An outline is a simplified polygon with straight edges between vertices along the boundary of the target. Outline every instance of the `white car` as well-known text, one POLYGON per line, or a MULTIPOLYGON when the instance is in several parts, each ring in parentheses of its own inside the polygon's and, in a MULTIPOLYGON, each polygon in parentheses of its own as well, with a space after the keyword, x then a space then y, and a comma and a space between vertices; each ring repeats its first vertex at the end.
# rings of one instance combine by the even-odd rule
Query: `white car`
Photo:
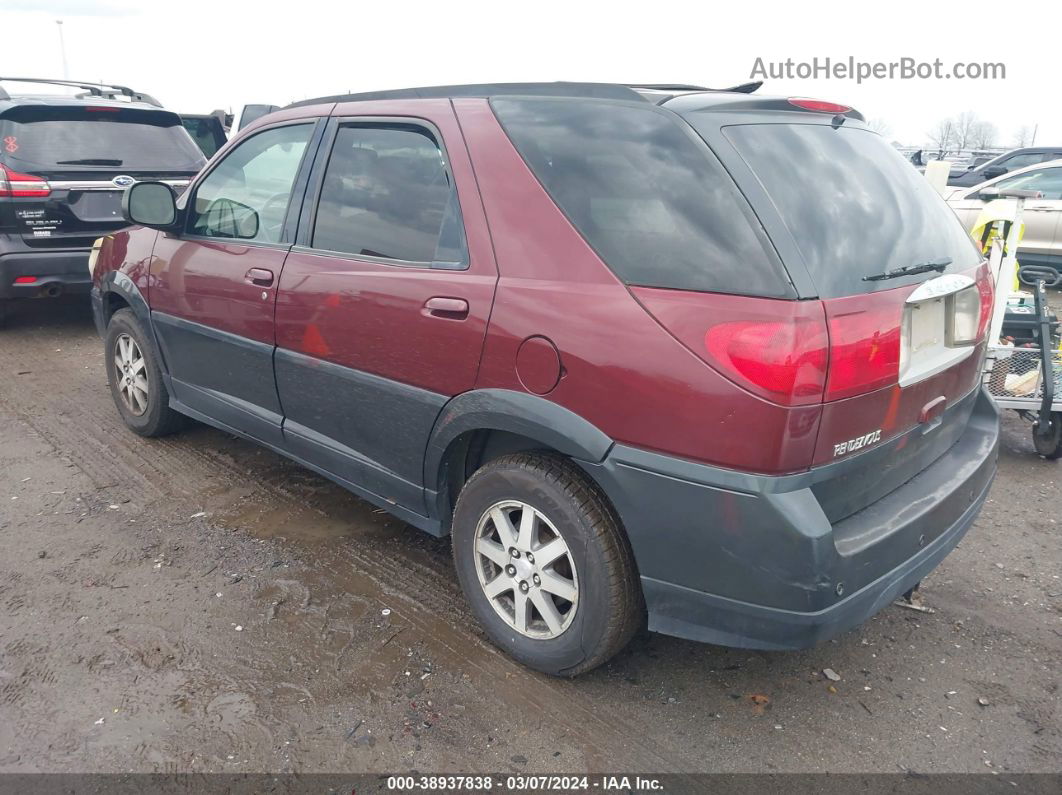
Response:
POLYGON ((1019 258, 1023 265, 1045 265, 1062 272, 1062 158, 1021 168, 973 187, 948 189, 945 193, 946 200, 968 229, 972 229, 988 197, 982 198, 982 191, 986 188, 1039 190, 1044 198, 1026 200, 1024 211, 1025 233, 1019 249, 1019 258))

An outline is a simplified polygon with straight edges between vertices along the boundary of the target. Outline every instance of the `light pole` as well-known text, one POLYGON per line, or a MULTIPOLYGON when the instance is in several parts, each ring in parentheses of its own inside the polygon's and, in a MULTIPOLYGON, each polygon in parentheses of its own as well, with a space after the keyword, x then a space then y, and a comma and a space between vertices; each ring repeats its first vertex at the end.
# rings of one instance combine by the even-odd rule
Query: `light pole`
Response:
POLYGON ((56 20, 56 22, 58 29, 62 61, 63 75, 64 80, 69 79, 68 68, 63 31, 63 20, 56 20))

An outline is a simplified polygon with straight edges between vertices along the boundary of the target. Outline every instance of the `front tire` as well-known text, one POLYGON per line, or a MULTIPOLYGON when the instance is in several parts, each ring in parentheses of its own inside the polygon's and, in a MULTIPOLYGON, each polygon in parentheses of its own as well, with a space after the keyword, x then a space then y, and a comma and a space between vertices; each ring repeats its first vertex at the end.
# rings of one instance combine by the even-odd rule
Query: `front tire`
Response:
POLYGON ((615 513, 585 473, 565 458, 548 453, 518 453, 493 460, 472 475, 457 498, 452 531, 454 561, 460 583, 479 621, 495 644, 526 666, 553 675, 575 676, 602 664, 623 648, 644 620, 644 606, 631 551, 615 513))
POLYGON ((132 310, 127 308, 116 311, 108 323, 105 339, 105 363, 112 397, 126 426, 141 436, 154 437, 170 434, 180 429, 184 423, 184 417, 169 407, 169 396, 150 339, 132 310))

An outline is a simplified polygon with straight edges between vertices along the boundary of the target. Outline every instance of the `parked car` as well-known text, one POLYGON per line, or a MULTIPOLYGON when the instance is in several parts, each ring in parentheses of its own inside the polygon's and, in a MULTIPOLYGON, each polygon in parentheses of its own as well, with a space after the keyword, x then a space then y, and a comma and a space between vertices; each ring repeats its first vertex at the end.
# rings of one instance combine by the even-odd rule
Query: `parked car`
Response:
POLYGON ((233 118, 222 110, 217 110, 210 114, 181 114, 182 124, 206 158, 210 158, 227 143, 228 137, 227 133, 233 118))
POLYGON ((22 94, 0 88, 0 320, 12 299, 54 297, 66 292, 88 293, 91 283, 86 265, 93 240, 125 225, 121 212, 122 189, 139 180, 164 180, 173 187, 183 187, 206 161, 182 126, 179 116, 162 108, 152 97, 125 87, 61 81, 0 78, 0 82, 58 85, 82 90, 78 96, 22 94))
POLYGON ((1011 150, 959 174, 954 169, 948 181, 948 186, 961 187, 971 187, 1022 168, 1051 160, 1062 158, 1062 147, 1031 147, 1011 150))
POLYGON ((1026 200, 1023 215, 1026 230, 1018 248, 1020 261, 1024 265, 1037 265, 1046 266, 1062 272, 1062 232, 1059 221, 1062 216, 1062 158, 1025 167, 970 188, 954 190, 948 197, 948 202, 967 229, 972 229, 986 202, 995 199, 994 191, 1009 189, 1037 190, 1043 194, 1042 198, 1026 200))
POLYGON ((176 200, 167 184, 137 183, 123 200, 130 229, 107 238, 95 261, 93 301, 114 402, 127 427, 146 437, 175 432, 189 416, 258 442, 313 469, 431 535, 452 535, 455 572, 475 614, 495 643, 529 667, 574 676, 612 657, 646 618, 652 630, 702 641, 762 649, 804 648, 857 625, 917 585, 961 539, 979 512, 996 468, 998 417, 979 385, 992 283, 975 245, 937 194, 853 109, 831 103, 702 90, 661 96, 618 85, 558 83, 443 87, 301 102, 251 124, 176 200))

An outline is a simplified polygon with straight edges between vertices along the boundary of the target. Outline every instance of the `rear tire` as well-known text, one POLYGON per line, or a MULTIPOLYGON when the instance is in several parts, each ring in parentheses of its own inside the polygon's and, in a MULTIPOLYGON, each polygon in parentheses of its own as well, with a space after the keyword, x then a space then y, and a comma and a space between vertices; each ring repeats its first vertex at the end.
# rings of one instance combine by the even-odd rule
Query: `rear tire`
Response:
POLYGON ((1044 458, 1050 460, 1056 460, 1062 457, 1062 412, 1052 412, 1050 416, 1050 429, 1047 436, 1041 436, 1034 425, 1032 433, 1034 446, 1037 453, 1044 458))
POLYGON ((565 458, 546 453, 518 453, 492 460, 472 475, 457 498, 452 531, 453 553, 458 577, 471 607, 493 642, 524 665, 552 675, 575 676, 606 662, 625 646, 644 620, 644 604, 629 544, 614 511, 586 474, 565 458))
POLYGON ((10 299, 0 299, 0 328, 4 327, 10 311, 10 306, 11 302, 10 299))
POLYGON ((105 339, 105 365, 112 396, 124 423, 134 432, 144 437, 156 437, 174 433, 186 424, 184 417, 169 407, 169 395, 163 380, 151 340, 132 310, 126 308, 116 311, 108 323, 105 339))

